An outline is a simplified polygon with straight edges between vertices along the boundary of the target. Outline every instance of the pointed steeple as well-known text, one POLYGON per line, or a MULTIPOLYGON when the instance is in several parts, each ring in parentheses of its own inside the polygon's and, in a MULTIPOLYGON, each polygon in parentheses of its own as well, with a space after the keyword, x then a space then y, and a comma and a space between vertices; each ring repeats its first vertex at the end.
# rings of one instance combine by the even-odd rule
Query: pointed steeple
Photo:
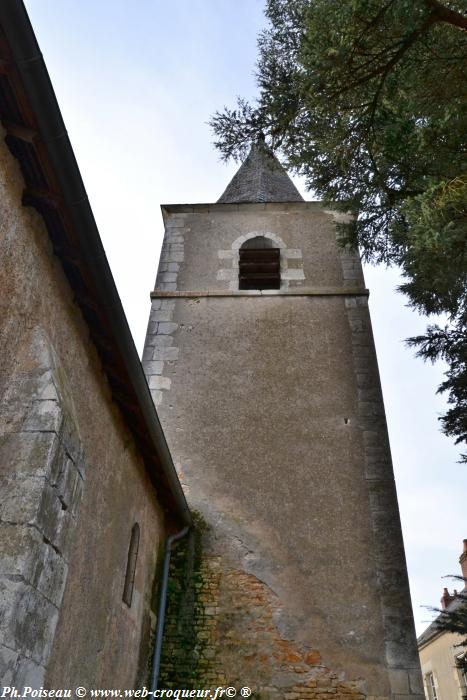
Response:
POLYGON ((302 197, 284 169, 273 153, 266 145, 263 138, 257 140, 252 146, 248 156, 232 179, 224 192, 217 202, 222 203, 263 202, 281 202, 304 201, 302 197))

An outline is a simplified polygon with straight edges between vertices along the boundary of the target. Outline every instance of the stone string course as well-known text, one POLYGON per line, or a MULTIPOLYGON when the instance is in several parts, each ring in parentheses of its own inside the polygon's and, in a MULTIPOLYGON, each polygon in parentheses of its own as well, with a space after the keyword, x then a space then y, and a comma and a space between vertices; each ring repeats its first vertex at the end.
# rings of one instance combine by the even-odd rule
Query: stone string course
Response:
MULTIPOLYGON (((386 697, 367 696, 361 680, 344 681, 323 664, 319 649, 298 647, 292 640, 282 638, 274 621, 281 611, 277 598, 265 584, 247 572, 231 568, 215 553, 188 551, 179 545, 178 555, 172 559, 171 584, 161 672, 163 687, 203 688, 231 685, 239 688, 246 684, 253 689, 253 698, 264 700, 324 700, 328 699, 386 700, 386 697)), ((375 540, 375 568, 381 600, 381 614, 385 631, 385 653, 393 700, 423 699, 402 541, 398 527, 399 519, 384 411, 367 301, 364 297, 350 296, 341 302, 345 305, 351 336, 353 362, 358 391, 358 417, 364 448, 363 475, 367 482, 370 502, 371 524, 375 540)), ((175 299, 153 299, 143 363, 155 403, 159 405, 170 386, 170 378, 164 374, 177 360, 179 349, 175 346, 173 335, 178 326, 172 321, 175 299)), ((183 260, 184 214, 178 214, 167 228, 156 288, 162 291, 176 291, 179 266, 183 260)), ((364 286, 360 261, 353 252, 342 250, 343 287, 350 290, 364 286)), ((217 278, 235 285, 237 249, 219 251, 219 259, 226 262, 217 278)), ((291 258, 301 264, 301 252, 283 247, 291 258)))
MULTIPOLYGON (((178 359, 179 349, 175 344, 173 336, 179 325, 173 321, 174 301, 170 299, 160 299, 152 298, 150 314, 143 357, 143 366, 154 403, 158 407, 171 386, 171 380, 167 371, 178 359)), ((281 289, 285 290, 301 286, 305 278, 303 270, 302 253, 301 249, 289 249, 279 237, 273 233, 253 231, 240 237, 233 242, 231 249, 218 251, 219 260, 230 262, 230 266, 220 268, 217 273, 217 280, 227 282, 227 289, 238 290, 238 250, 246 240, 261 235, 271 238, 276 246, 281 249, 281 289)), ((166 222, 166 228, 155 287, 159 292, 177 292, 180 267, 184 260, 184 249, 185 235, 191 231, 186 225, 187 213, 178 213, 171 216, 166 222)))

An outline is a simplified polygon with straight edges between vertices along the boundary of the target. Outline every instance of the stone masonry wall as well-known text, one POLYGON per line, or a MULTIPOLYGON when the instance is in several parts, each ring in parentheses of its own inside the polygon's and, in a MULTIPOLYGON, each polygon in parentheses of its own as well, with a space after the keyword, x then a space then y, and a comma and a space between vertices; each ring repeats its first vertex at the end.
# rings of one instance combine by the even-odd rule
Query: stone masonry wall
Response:
POLYGON ((0 442, 0 465, 15 465, 15 469, 2 470, 0 481, 2 496, 0 507, 0 558, 1 562, 0 585, 0 628, 1 634, 0 677, 5 685, 39 687, 43 682, 50 655, 67 576, 70 551, 78 516, 84 481, 85 461, 80 437, 71 406, 67 404, 68 388, 47 338, 37 329, 24 345, 25 356, 17 356, 18 371, 11 378, 0 409, 3 436, 0 442))
POLYGON ((24 183, 18 166, 0 138, 0 288, 0 478, 0 681, 6 685, 59 688, 74 687, 141 687, 146 681, 151 630, 154 624, 153 599, 157 556, 165 533, 162 513, 144 464, 113 400, 89 333, 60 264, 53 252, 45 225, 36 211, 21 204, 24 183), (135 522, 141 529, 132 605, 128 607, 122 600, 130 536, 135 522))
POLYGON ((263 700, 364 700, 365 682, 346 680, 326 667, 318 650, 299 646, 282 637, 275 621, 282 609, 277 597, 262 581, 242 570, 226 567, 222 557, 203 553, 202 531, 197 530, 190 539, 178 545, 171 562, 168 602, 159 688, 214 689, 220 686, 248 687, 253 691, 252 698, 263 700))
MULTIPOLYGON (((398 695, 423 694, 415 630, 411 608, 407 600, 409 586, 401 528, 384 407, 367 299, 348 297, 345 302, 351 336, 352 352, 357 389, 359 424, 362 431, 365 472, 369 495, 369 505, 374 541, 377 581, 383 621, 385 629, 385 652, 392 694, 398 695)), ((363 281, 361 264, 357 255, 350 250, 341 249, 340 253, 342 265, 344 286, 354 286, 363 281)))
MULTIPOLYGON (((357 256, 336 246, 336 224, 342 215, 324 209, 317 203, 188 205, 164 207, 167 241, 183 230, 183 252, 175 281, 158 276, 145 350, 146 364, 160 360, 159 341, 174 354, 162 366, 166 386, 157 397, 162 425, 190 505, 200 511, 211 528, 204 536, 193 627, 200 641, 197 670, 210 682, 251 685, 258 697, 358 696, 405 699, 422 697, 407 578, 383 404, 361 266, 357 256), (287 278, 280 290, 265 292, 235 290, 235 244, 260 234, 281 242, 281 261, 301 273, 293 287, 287 278), (169 321, 155 314, 170 312, 169 321)), ((178 648, 176 629, 172 627, 166 642, 173 652, 178 648)), ((176 683, 176 664, 166 666, 166 682, 176 683)))

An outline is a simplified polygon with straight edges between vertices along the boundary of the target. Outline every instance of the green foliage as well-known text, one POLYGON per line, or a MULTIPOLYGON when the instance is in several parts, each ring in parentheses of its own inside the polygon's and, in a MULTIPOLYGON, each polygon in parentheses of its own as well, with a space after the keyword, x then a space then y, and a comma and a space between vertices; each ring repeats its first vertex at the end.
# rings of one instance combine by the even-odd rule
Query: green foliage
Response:
POLYGON ((360 247, 365 260, 399 265, 406 280, 401 288, 409 298, 410 305, 425 314, 447 314, 447 329, 429 328, 426 335, 409 341, 419 347, 419 354, 428 359, 445 358, 450 367, 441 391, 448 391, 451 408, 442 421, 445 431, 463 442, 466 437, 467 364, 460 337, 466 338, 467 295, 467 171, 465 158, 467 135, 467 18, 462 0, 309 0, 267 0, 268 27, 259 37, 258 83, 260 96, 253 106, 240 99, 236 108, 214 114, 211 123, 223 158, 243 157, 251 140, 262 133, 271 147, 279 151, 286 167, 306 177, 307 183, 326 203, 355 215, 353 223, 342 226, 343 242, 360 247))
POLYGON ((171 559, 167 595, 167 607, 161 658, 160 686, 167 689, 174 688, 196 689, 204 686, 206 668, 201 666, 200 662, 206 642, 199 633, 203 631, 203 613, 204 605, 200 598, 203 583, 202 572, 202 538, 208 527, 200 514, 192 511, 194 525, 187 537, 179 541, 174 548, 171 559))

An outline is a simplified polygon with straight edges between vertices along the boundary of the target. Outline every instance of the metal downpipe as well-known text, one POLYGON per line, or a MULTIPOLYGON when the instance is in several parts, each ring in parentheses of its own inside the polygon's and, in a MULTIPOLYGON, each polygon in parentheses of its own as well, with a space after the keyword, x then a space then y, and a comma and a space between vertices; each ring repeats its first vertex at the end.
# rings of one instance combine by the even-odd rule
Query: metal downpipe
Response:
POLYGON ((163 567, 161 583, 161 589, 159 601, 154 648, 152 663, 152 669, 150 683, 150 692, 157 690, 159 675, 163 636, 165 621, 167 598, 167 591, 169 575, 170 562, 173 543, 183 538, 190 530, 190 526, 185 526, 182 530, 168 537, 166 542, 163 567))

